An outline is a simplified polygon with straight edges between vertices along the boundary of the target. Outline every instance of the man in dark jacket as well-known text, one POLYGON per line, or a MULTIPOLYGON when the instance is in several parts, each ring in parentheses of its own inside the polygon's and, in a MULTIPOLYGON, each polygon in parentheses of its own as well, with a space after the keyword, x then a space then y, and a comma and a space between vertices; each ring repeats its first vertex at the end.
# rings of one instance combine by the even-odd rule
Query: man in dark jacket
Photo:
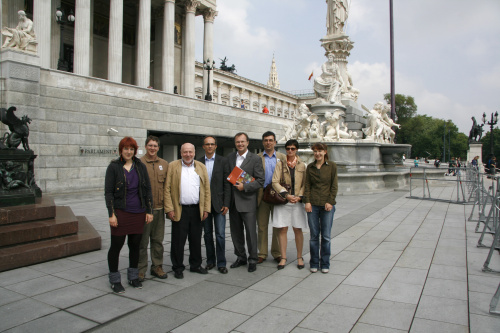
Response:
POLYGON ((210 270, 217 265, 218 270, 223 274, 227 274, 225 251, 225 237, 226 215, 229 209, 231 194, 231 185, 226 179, 230 173, 228 163, 226 158, 216 154, 217 143, 215 137, 211 136, 204 137, 203 149, 205 150, 205 155, 198 160, 206 166, 210 183, 211 199, 211 212, 203 223, 204 225, 204 238, 206 250, 207 262, 206 270, 210 270), (213 234, 214 228, 215 226, 215 248, 213 234))

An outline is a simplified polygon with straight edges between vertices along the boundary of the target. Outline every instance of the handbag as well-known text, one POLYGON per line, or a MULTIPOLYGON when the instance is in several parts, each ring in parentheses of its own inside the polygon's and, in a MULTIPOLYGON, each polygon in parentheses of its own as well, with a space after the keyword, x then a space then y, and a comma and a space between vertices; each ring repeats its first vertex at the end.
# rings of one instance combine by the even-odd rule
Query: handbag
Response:
MULTIPOLYGON (((268 184, 264 190, 263 201, 270 204, 277 205, 282 205, 287 203, 288 201, 287 199, 281 196, 279 192, 275 191, 272 185, 273 184, 268 184)), ((282 173, 280 181, 280 185, 284 188, 290 193, 291 187, 291 185, 285 183, 284 180, 284 172, 283 170, 284 166, 282 161, 282 173)))

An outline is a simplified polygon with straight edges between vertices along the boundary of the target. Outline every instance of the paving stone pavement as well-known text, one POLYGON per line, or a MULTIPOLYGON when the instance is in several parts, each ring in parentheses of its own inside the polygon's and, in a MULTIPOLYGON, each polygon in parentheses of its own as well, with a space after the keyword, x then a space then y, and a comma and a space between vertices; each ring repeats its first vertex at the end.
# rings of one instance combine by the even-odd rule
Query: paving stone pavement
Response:
MULTIPOLYGON (((171 231, 168 222, 165 232, 165 268, 169 273, 168 279, 162 280, 148 276, 143 289, 137 290, 126 285, 124 295, 112 294, 107 281, 107 252, 109 248, 109 227, 102 193, 74 194, 55 197, 57 205, 69 205, 77 215, 85 215, 103 237, 101 250, 0 273, 0 332, 193 332, 197 330, 208 332, 469 332, 477 333, 500 332, 500 318, 488 314, 490 301, 500 281, 500 275, 481 272, 488 249, 475 247, 480 234, 475 233, 476 222, 466 222, 473 206, 412 199, 408 199, 406 190, 385 193, 343 196, 338 197, 333 229, 331 268, 328 274, 310 273, 308 269, 298 270, 293 232, 289 231, 288 263, 285 269, 278 271, 274 262, 268 259, 251 274, 243 267, 232 269, 225 276, 212 269, 206 276, 186 271, 184 280, 173 279, 169 255, 171 231)), ((455 186, 434 186, 431 190, 432 196, 447 199, 456 197, 455 186)), ((235 260, 227 222, 226 243, 228 266, 235 260)), ((129 250, 125 246, 121 253, 120 270, 125 281, 129 250)), ((500 256, 496 252, 489 265, 500 271, 500 256)), ((305 234, 304 258, 307 265, 309 257, 308 233, 306 229, 305 234)), ((491 243, 491 235, 486 236, 484 243, 491 243)))

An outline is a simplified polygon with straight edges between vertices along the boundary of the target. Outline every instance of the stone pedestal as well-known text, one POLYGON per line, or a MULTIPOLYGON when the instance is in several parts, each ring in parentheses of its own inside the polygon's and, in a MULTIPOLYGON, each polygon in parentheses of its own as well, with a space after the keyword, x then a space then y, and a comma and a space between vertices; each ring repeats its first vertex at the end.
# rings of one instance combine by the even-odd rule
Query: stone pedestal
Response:
POLYGON ((483 162, 482 164, 483 159, 482 152, 482 143, 476 142, 474 143, 470 143, 469 145, 469 149, 467 153, 467 162, 471 162, 475 156, 479 156, 478 162, 479 170, 479 171, 483 173, 485 172, 483 162))
POLYGON ((101 245, 101 237, 84 216, 75 216, 69 207, 57 207, 52 198, 46 197, 44 198, 37 198, 34 204, 0 208, 0 272, 20 267, 100 249, 101 245))
POLYGON ((13 206, 18 205, 35 204, 35 197, 41 197, 41 191, 35 181, 34 174, 34 161, 37 156, 33 151, 26 151, 18 149, 0 149, 0 207, 13 206))

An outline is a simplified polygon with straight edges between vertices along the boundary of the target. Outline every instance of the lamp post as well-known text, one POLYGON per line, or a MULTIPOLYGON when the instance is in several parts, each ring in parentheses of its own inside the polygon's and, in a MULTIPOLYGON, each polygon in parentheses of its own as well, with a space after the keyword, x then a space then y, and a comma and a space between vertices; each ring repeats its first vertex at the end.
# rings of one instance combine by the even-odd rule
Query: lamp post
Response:
POLYGON ((486 113, 483 113, 483 117, 482 119, 483 123, 484 123, 490 126, 490 154, 493 155, 494 155, 493 136, 493 126, 495 126, 497 124, 498 120, 498 112, 495 112, 495 114, 492 113, 491 115, 491 119, 488 123, 486 120, 486 113))
POLYGON ((71 9, 70 13, 67 18, 64 16, 64 12, 62 8, 61 7, 57 8, 55 15, 56 19, 56 21, 60 27, 60 49, 58 62, 57 69, 63 71, 69 71, 69 66, 68 62, 64 59, 64 48, 63 37, 64 27, 67 22, 74 22, 75 18, 71 9))
POLYGON ((212 61, 212 64, 210 64, 210 60, 208 59, 203 63, 204 65, 203 69, 207 70, 207 92, 205 96, 205 100, 208 101, 212 101, 212 96, 210 92, 210 71, 212 71, 214 67, 215 63, 215 61, 212 61))

